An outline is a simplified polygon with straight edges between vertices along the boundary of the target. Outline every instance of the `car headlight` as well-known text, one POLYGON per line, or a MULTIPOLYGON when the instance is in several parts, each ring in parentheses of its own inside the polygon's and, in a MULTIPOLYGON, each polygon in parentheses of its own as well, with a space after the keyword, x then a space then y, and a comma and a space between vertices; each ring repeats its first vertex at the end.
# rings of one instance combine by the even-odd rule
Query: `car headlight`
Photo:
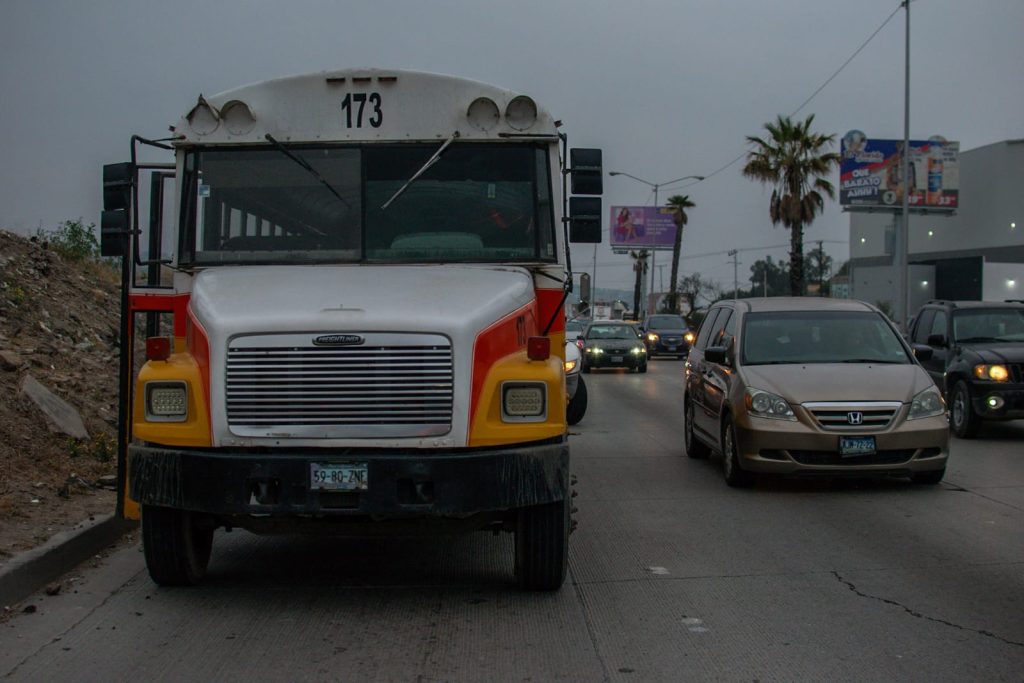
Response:
POLYGON ((507 382, 502 385, 502 420, 508 422, 543 422, 546 418, 546 384, 538 382, 507 382))
POLYGON ((1009 373, 1006 365, 996 364, 990 365, 984 364, 974 366, 974 374, 977 379, 988 380, 999 382, 1003 382, 1009 380, 1009 373))
POLYGON ((689 344, 692 345, 695 339, 695 333, 687 331, 683 336, 688 345, 689 344))
POLYGON ((914 396, 908 416, 908 420, 916 419, 941 415, 946 411, 945 402, 937 388, 932 387, 921 392, 914 396))
POLYGON ((750 415, 765 418, 795 421, 796 417, 787 401, 780 396, 773 393, 753 388, 747 388, 745 398, 746 407, 750 415))
POLYGON ((648 333, 647 336, 647 340, 650 342, 657 342, 659 338, 659 336, 655 333, 648 333))
POLYGON ((646 352, 646 348, 643 346, 639 346, 632 349, 631 348, 631 353, 634 355, 638 355, 642 354, 646 352))
POLYGON ((570 360, 572 361, 566 360, 564 364, 565 373, 568 374, 574 371, 577 366, 578 362, 575 360, 570 360))
POLYGON ((591 347, 586 349, 587 353, 598 354, 604 353, 602 349, 598 347, 591 347))
POLYGON ((145 386, 145 396, 146 420, 156 422, 184 422, 187 418, 187 388, 185 382, 162 382, 147 382, 145 386))

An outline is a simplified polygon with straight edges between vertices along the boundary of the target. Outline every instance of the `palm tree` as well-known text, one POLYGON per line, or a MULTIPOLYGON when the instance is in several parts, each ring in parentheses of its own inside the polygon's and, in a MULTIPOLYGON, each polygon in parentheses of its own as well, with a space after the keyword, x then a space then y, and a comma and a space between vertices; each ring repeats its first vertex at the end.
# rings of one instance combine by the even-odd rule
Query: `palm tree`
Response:
POLYGON ((649 253, 646 249, 638 251, 629 251, 630 257, 634 260, 633 269, 636 274, 634 289, 633 318, 639 320, 639 310, 642 285, 644 277, 648 270, 648 265, 647 260, 649 253))
POLYGON ((677 227, 673 249, 673 255, 671 268, 670 289, 668 297, 668 307, 671 313, 678 313, 678 272, 680 257, 683 228, 689 220, 685 209, 696 207, 695 203, 691 201, 687 195, 675 195, 668 198, 667 205, 673 209, 673 220, 677 227))
POLYGON ((825 179, 839 163, 839 153, 823 151, 834 142, 834 135, 827 136, 810 132, 814 117, 813 113, 803 122, 794 122, 788 117, 778 116, 776 122, 764 124, 770 139, 750 136, 745 139, 755 147, 748 153, 743 175, 772 187, 769 213, 773 226, 781 223, 790 230, 790 289, 794 297, 803 294, 803 227, 813 222, 824 206, 823 193, 834 199, 835 192, 832 184, 825 179))

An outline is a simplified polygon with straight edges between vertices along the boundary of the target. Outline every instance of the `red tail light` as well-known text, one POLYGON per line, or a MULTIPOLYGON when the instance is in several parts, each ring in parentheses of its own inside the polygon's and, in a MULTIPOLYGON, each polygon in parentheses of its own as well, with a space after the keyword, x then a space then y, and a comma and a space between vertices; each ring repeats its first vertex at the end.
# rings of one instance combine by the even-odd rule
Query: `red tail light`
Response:
POLYGON ((169 337, 151 337, 146 339, 146 356, 147 360, 167 360, 171 352, 171 342, 169 337))
POLYGON ((547 360, 550 356, 550 338, 538 336, 536 337, 530 337, 527 344, 528 358, 531 360, 547 360))

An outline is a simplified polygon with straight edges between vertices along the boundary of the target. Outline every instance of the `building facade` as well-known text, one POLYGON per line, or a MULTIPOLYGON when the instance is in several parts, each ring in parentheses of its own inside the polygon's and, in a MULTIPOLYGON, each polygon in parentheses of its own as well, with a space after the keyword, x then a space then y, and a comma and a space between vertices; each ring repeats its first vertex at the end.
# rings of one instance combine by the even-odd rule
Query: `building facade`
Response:
MULTIPOLYGON (((976 300, 1024 299, 1024 139, 1000 142, 960 153, 959 208, 955 214, 910 215, 908 259, 910 314, 930 299, 976 300)), ((899 285, 898 266, 894 261, 900 216, 880 211, 870 213, 850 212, 850 296, 896 311, 899 285)))

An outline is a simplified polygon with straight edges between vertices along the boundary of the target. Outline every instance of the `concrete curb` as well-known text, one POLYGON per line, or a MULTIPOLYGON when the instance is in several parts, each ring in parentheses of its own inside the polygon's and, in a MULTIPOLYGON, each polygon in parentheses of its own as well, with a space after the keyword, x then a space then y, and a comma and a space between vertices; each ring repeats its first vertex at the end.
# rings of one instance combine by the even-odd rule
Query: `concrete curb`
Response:
POLYGON ((74 568, 82 562, 116 541, 128 531, 137 527, 137 522, 120 518, 113 513, 81 524, 77 527, 68 531, 58 533, 43 545, 15 556, 0 568, 0 606, 9 606, 19 602, 74 568))

